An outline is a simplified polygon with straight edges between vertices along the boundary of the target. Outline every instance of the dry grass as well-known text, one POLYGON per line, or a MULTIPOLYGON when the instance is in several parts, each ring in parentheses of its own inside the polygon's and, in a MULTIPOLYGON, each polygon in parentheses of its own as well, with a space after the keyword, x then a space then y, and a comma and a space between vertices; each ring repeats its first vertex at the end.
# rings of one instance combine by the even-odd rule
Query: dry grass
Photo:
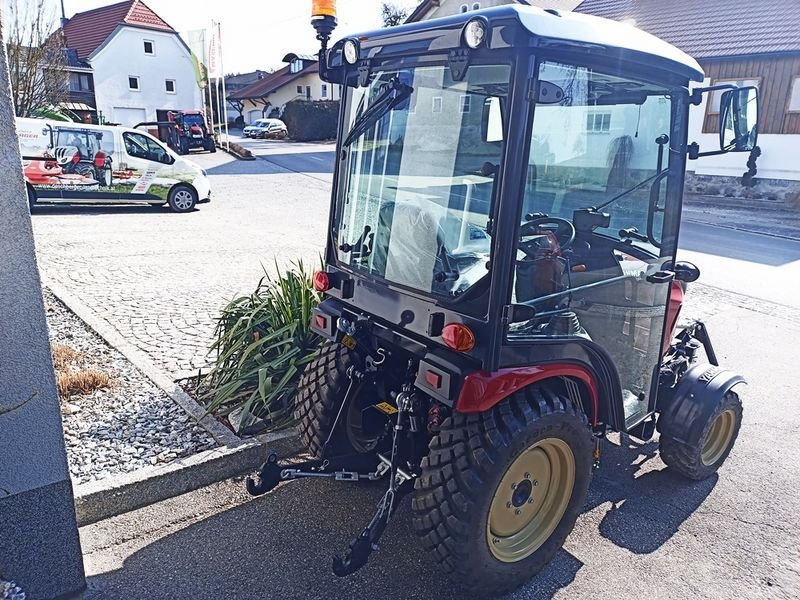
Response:
POLYGON ((82 369, 77 371, 59 372, 56 373, 56 379, 59 395, 62 399, 77 395, 89 394, 98 389, 111 387, 111 378, 106 373, 92 369, 82 369))
POLYGON ((82 364, 86 356, 72 348, 63 344, 52 344, 51 349, 56 375, 56 382, 59 395, 62 400, 75 396, 89 394, 98 389, 111 387, 112 380, 109 375, 96 369, 87 368, 82 364))
POLYGON ((64 370, 73 363, 77 362, 80 357, 81 359, 81 353, 66 345, 56 343, 51 345, 54 366, 57 371, 64 370))

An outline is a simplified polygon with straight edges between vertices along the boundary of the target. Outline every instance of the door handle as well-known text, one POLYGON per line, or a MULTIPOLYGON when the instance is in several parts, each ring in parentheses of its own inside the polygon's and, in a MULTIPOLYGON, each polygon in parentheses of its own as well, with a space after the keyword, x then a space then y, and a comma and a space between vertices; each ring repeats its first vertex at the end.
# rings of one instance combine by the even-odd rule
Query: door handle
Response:
POLYGON ((675 277, 675 272, 666 270, 661 270, 647 276, 646 279, 648 282, 658 284, 671 282, 675 277))

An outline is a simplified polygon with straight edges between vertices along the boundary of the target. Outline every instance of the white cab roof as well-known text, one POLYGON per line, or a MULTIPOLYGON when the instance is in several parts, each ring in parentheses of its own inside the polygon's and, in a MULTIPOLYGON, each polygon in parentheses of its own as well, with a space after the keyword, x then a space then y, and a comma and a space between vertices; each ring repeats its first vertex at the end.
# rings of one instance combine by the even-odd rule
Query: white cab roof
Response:
POLYGON ((523 26, 536 36, 624 49, 659 56, 667 60, 680 64, 694 72, 694 80, 702 81, 704 74, 703 69, 694 58, 668 43, 631 25, 590 15, 568 11, 545 10, 537 7, 516 5, 514 7, 523 26))

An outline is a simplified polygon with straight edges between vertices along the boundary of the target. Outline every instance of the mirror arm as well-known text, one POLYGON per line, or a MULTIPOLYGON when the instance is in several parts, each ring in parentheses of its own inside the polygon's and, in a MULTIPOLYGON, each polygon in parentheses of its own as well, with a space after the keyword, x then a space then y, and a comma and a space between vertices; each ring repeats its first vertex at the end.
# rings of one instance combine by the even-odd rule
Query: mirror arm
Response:
POLYGON ((689 99, 691 104, 696 106, 701 104, 703 94, 713 91, 722 90, 733 90, 740 89, 736 86, 731 84, 720 84, 720 85, 698 88, 693 89, 689 99))
POLYGON ((704 152, 700 152, 700 147, 697 142, 693 142, 687 146, 687 151, 688 159, 693 160, 704 157, 709 156, 713 156, 730 153, 730 150, 721 150, 704 152))

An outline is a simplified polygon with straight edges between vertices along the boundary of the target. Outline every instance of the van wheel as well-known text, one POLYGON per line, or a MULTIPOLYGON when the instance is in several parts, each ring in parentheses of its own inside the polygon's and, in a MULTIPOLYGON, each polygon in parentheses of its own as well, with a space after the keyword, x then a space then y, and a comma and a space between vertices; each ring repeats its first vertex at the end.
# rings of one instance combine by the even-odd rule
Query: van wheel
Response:
POLYGON ((111 187, 113 182, 113 178, 112 169, 110 166, 106 166, 98 175, 96 179, 99 181, 101 186, 106 187, 111 187))
POLYGON ((32 186, 28 184, 26 185, 27 197, 30 210, 32 213, 37 204, 37 198, 36 193, 32 186))
POLYGON ((168 203, 170 207, 174 212, 183 213, 188 212, 194 209, 198 199, 197 194, 193 189, 185 185, 177 185, 170 190, 168 198, 168 203))

